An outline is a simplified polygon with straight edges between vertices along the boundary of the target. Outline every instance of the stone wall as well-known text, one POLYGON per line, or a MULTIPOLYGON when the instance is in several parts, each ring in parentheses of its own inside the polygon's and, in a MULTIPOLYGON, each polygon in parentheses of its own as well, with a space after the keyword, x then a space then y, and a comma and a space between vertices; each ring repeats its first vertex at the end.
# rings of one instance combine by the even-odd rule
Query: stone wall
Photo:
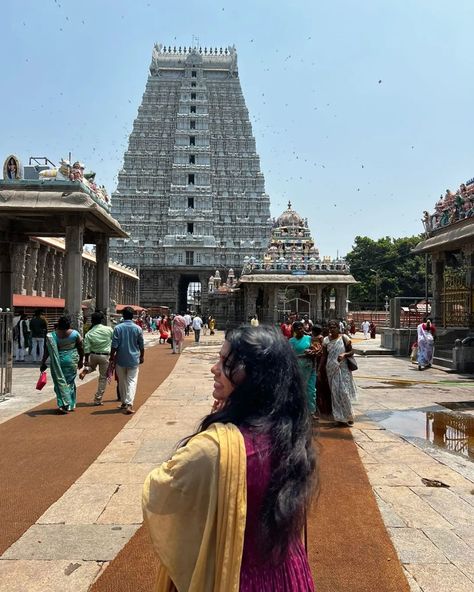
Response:
MULTIPOLYGON (((39 239, 32 238, 27 242, 13 244, 13 261, 14 277, 13 294, 45 297, 64 298, 65 293, 64 284, 64 241, 57 239, 39 239)), ((137 298, 137 278, 134 272, 115 264, 111 264, 109 268, 110 299, 117 303, 126 304, 135 303, 137 298)), ((95 256, 84 253, 82 260, 83 275, 82 300, 95 295, 95 256)))

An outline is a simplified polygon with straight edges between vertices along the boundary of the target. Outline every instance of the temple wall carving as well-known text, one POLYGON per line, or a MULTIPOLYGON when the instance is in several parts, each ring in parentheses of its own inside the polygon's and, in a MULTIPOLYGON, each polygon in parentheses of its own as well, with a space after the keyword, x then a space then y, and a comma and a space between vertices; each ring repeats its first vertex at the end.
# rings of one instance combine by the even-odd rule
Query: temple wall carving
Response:
MULTIPOLYGON (((185 52, 178 49, 169 51, 158 45, 154 50, 150 74, 119 173, 117 190, 113 197, 113 215, 132 238, 112 240, 110 252, 113 259, 134 267, 149 270, 140 285, 141 304, 148 306, 167 303, 174 311, 178 306, 178 291, 168 285, 168 281, 179 281, 179 273, 200 276, 220 267, 241 268, 245 256, 262 256, 270 235, 271 223, 269 202, 248 112, 238 76, 236 48, 224 48, 217 53, 195 48, 185 52), (149 282, 160 274, 166 279, 154 285, 149 282)), ((207 283, 201 279, 203 303, 207 296, 207 283)))

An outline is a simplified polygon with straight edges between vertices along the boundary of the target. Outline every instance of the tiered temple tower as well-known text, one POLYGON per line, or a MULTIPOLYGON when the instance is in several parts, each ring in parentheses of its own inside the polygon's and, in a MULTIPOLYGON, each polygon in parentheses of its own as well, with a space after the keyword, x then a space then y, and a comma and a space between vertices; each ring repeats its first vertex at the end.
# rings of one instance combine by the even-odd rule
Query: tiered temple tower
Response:
POLYGON ((202 283, 196 308, 208 311, 207 280, 215 269, 234 269, 238 274, 246 257, 261 257, 267 247, 271 229, 269 205, 248 113, 238 77, 236 49, 232 47, 221 49, 166 47, 155 45, 147 84, 124 158, 123 169, 119 172, 117 189, 113 196, 113 215, 131 235, 131 240, 115 240, 111 247, 111 256, 119 262, 137 267, 141 278, 140 303, 145 306, 166 305, 175 310, 185 308, 188 285, 192 282, 202 283))

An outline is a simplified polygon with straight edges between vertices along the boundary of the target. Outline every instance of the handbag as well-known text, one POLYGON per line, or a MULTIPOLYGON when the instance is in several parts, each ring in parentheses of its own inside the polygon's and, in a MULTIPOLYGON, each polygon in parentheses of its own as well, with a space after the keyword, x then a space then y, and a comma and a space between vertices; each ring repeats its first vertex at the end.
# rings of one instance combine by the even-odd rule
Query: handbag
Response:
POLYGON ((47 383, 47 375, 46 371, 42 371, 44 372, 41 372, 38 380, 36 386, 36 390, 42 390, 47 383))
POLYGON ((353 372, 357 370, 358 368, 357 362, 352 358, 354 357, 347 357, 346 360, 348 368, 351 372, 353 372))
POLYGON ((106 377, 107 383, 111 383, 113 376, 114 378, 115 368, 115 361, 109 361, 109 362, 106 373, 106 377))
MULTIPOLYGON (((345 358, 347 363, 348 369, 352 372, 356 371, 358 368, 357 362, 355 361, 353 356, 351 356, 345 358)), ((345 339, 343 335, 343 340, 346 353, 352 351, 352 347, 348 349, 349 344, 345 339)))

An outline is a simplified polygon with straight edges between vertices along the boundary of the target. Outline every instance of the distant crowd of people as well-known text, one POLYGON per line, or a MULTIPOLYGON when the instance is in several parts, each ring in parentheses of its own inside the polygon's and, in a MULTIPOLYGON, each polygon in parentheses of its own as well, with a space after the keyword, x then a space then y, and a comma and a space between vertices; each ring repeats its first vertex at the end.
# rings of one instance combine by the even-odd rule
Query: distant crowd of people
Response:
POLYGON ((180 353, 185 336, 189 336, 192 330, 195 342, 199 344, 201 335, 207 335, 208 331, 210 335, 214 335, 216 328, 216 321, 212 315, 200 315, 196 313, 192 314, 190 310, 176 314, 150 316, 146 312, 142 312, 137 318, 136 323, 145 331, 152 333, 159 333, 159 343, 162 344, 166 343, 170 344, 174 353, 180 353))
POLYGON ((76 377, 79 369, 79 379, 84 379, 87 374, 99 370, 99 379, 93 401, 94 405, 101 406, 107 383, 114 377, 117 384, 117 398, 120 402, 119 406, 126 414, 132 414, 137 385, 139 366, 144 360, 144 331, 159 333, 159 343, 170 343, 173 353, 181 353, 184 337, 193 332, 195 342, 199 343, 201 333, 215 335, 216 321, 212 315, 201 316, 190 312, 151 317, 145 311, 136 316, 133 307, 124 307, 122 317, 113 329, 105 324, 105 315, 100 311, 95 311, 83 324, 84 337, 72 327, 69 316, 61 316, 54 325, 53 331, 48 332, 48 322, 42 309, 37 309, 31 319, 25 314, 15 315, 13 322, 13 351, 16 362, 25 362, 28 354, 32 362, 39 363, 41 372, 46 372, 48 361, 59 413, 66 414, 76 409, 76 377))

